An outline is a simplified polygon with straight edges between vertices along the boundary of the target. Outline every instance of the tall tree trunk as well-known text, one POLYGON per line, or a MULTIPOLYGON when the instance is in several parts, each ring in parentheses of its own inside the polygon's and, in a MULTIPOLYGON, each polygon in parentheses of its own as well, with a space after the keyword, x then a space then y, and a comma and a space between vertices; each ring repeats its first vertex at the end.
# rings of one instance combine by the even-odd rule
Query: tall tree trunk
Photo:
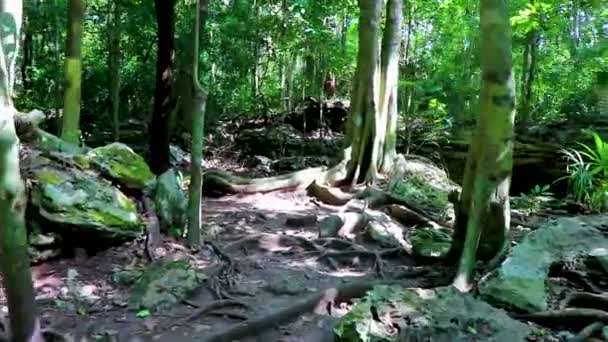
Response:
POLYGON ((157 23, 157 48, 156 79, 152 117, 149 126, 150 165, 153 172, 158 175, 163 173, 170 168, 169 143, 170 145, 170 120, 173 104, 171 100, 172 92, 174 84, 174 69, 175 47, 174 28, 175 20, 175 0, 155 0, 155 7, 157 23))
POLYGON ((24 183, 20 175, 19 142, 15 129, 14 118, 16 111, 12 102, 13 89, 15 82, 15 66, 18 53, 23 6, 20 0, 0 0, 0 16, 3 28, 0 33, 0 108, 0 268, 7 298, 10 320, 11 341, 20 342, 43 342, 37 317, 28 252, 27 234, 24 216, 27 200, 24 183))
POLYGON ((396 152, 397 89, 402 17, 402 0, 388 0, 385 30, 382 42, 382 50, 379 49, 380 31, 380 22, 384 2, 380 0, 360 0, 359 39, 359 49, 357 67, 352 93, 351 108, 347 128, 347 141, 351 144, 344 155, 349 160, 346 179, 353 184, 362 182, 373 183, 378 179, 379 173, 390 171, 396 152))
POLYGON ((477 128, 477 133, 471 145, 479 148, 471 148, 469 158, 475 161, 467 172, 474 174, 469 204, 466 208, 468 215, 465 238, 457 274, 453 284, 462 291, 468 291, 471 284, 475 262, 479 254, 490 259, 497 256, 505 246, 510 220, 509 191, 512 168, 513 142, 513 129, 515 114, 515 93, 512 72, 511 49, 511 31, 506 0, 481 0, 480 11, 481 45, 481 69, 480 116, 477 128))
POLYGON ((112 105, 112 110, 114 141, 120 141, 120 119, 119 115, 120 103, 120 49, 121 27, 121 5, 119 1, 112 1, 110 4, 111 10, 110 8, 109 33, 109 70, 110 80, 109 85, 110 101, 112 105))
POLYGON ((202 183, 202 164, 204 136, 204 124, 206 99, 206 95, 200 83, 198 74, 199 54, 200 30, 205 27, 208 10, 208 0, 197 0, 195 25, 193 29, 192 74, 192 90, 194 93, 192 97, 193 101, 192 110, 192 144, 191 177, 189 193, 189 213, 188 240, 191 247, 199 248, 201 241, 201 205, 202 183))
POLYGON ((383 0, 359 0, 360 13, 359 24, 359 47, 356 71, 351 98, 351 112, 348 119, 347 128, 347 141, 350 145, 345 152, 345 158, 348 162, 346 181, 350 181, 352 185, 365 181, 372 183, 378 178, 378 168, 377 159, 372 159, 372 152, 374 145, 376 124, 382 124, 375 122, 379 111, 379 67, 380 51, 379 47, 380 29, 380 22, 383 5, 383 0))
POLYGON ((403 11, 402 0, 388 0, 387 7, 387 16, 384 35, 382 44, 381 59, 380 102, 380 112, 377 122, 386 122, 386 125, 379 125, 376 133, 378 136, 375 147, 376 151, 372 156, 376 155, 379 159, 380 171, 384 173, 390 172, 392 168, 394 159, 397 155, 396 149, 397 127, 398 111, 397 113, 398 95, 399 65, 399 60, 401 41, 401 28, 403 21, 403 11))
POLYGON ((520 92, 521 99, 519 111, 519 120, 521 125, 525 127, 529 121, 531 112, 531 104, 533 92, 533 84, 535 75, 538 38, 538 32, 535 30, 530 30, 526 36, 526 45, 524 50, 523 59, 521 83, 521 94, 520 92))
POLYGON ((68 7, 68 32, 66 41, 65 80, 66 87, 64 94, 64 108, 61 137, 65 140, 75 144, 79 144, 80 132, 80 112, 81 90, 82 63, 81 56, 81 47, 84 12, 82 0, 69 0, 68 7))

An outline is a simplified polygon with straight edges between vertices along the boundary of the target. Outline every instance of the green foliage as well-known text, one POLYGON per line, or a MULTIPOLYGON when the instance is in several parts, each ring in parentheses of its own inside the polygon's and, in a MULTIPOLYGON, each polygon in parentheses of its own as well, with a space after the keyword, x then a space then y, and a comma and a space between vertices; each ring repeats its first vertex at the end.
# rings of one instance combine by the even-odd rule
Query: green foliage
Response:
POLYGON ((530 192, 530 194, 521 193, 519 197, 514 198, 513 201, 514 207, 518 209, 523 210, 529 215, 536 213, 541 209, 544 202, 547 197, 555 195, 550 191, 550 184, 548 184, 541 186, 537 184, 530 192))
POLYGON ((596 132, 591 133, 595 145, 593 148, 580 142, 581 150, 572 149, 562 150, 568 161, 567 175, 570 194, 578 201, 592 209, 599 211, 605 211, 608 207, 608 143, 603 140, 596 132))

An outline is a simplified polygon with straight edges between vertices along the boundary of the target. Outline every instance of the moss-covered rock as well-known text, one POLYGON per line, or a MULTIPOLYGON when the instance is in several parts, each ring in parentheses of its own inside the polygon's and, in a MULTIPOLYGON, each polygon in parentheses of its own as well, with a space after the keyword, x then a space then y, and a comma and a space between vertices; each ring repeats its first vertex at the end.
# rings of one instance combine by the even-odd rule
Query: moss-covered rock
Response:
POLYGON ((113 143, 108 145, 96 148, 88 152, 86 156, 94 167, 105 175, 115 180, 122 185, 134 189, 142 190, 153 182, 155 177, 148 166, 143 157, 134 152, 131 148, 124 144, 120 143, 113 143))
POLYGON ((444 218, 449 219, 453 217, 453 210, 445 208, 451 208, 448 198, 449 192, 459 189, 458 185, 449 178, 446 172, 432 163, 431 161, 421 157, 412 156, 408 156, 403 164, 403 178, 395 180, 391 183, 388 190, 393 193, 413 203, 442 212, 444 218))
POLYGON ((177 260, 175 261, 160 261, 153 264, 141 275, 135 285, 129 301, 130 307, 135 310, 147 309, 152 312, 165 310, 185 299, 194 290, 199 287, 201 282, 207 278, 203 273, 199 273, 187 260, 177 260))
POLYGON ((144 224, 138 213, 135 202, 107 181, 99 178, 95 173, 74 168, 68 169, 63 169, 50 160, 39 156, 36 164, 38 168, 31 170, 31 177, 33 184, 31 197, 32 203, 43 217, 58 226, 69 231, 84 233, 93 240, 96 236, 107 238, 132 238, 143 232, 144 224))
POLYGON ((546 283, 551 265, 560 261, 569 262, 579 257, 596 256, 608 256, 608 239, 604 233, 605 225, 605 216, 582 216, 580 217, 564 217, 545 224, 529 234, 514 248, 509 256, 496 271, 481 281, 479 285, 479 291, 482 296, 493 303, 511 306, 523 311, 531 312, 542 311, 548 309, 546 283))
POLYGON ((411 231, 408 238, 412 244, 412 251, 415 255, 427 258, 442 258, 447 254, 450 248, 452 239, 450 234, 446 231, 432 228, 419 228, 411 231))
POLYGON ((178 174, 174 169, 170 169, 159 176, 157 181, 154 201, 157 214, 158 214, 162 229, 177 237, 181 236, 185 229, 187 221, 187 197, 182 187, 182 183, 178 174))
POLYGON ((352 342, 363 341, 433 341, 437 342, 480 341, 512 342, 525 341, 530 329, 527 325, 511 318, 503 311, 495 308, 486 303, 476 299, 472 295, 460 293, 452 287, 441 287, 430 290, 418 289, 408 289, 395 286, 377 286, 363 298, 357 302, 349 313, 343 317, 335 329, 338 341, 352 342))

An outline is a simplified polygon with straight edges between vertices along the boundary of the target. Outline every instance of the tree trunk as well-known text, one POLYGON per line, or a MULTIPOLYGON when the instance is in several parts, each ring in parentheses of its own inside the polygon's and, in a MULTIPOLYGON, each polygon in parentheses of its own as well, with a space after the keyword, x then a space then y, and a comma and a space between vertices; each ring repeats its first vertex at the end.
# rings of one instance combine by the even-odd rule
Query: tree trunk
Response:
POLYGON ((65 80, 66 87, 64 93, 64 110, 62 124, 61 138, 67 141, 75 144, 79 144, 80 132, 79 126, 80 116, 81 86, 82 65, 81 54, 81 46, 84 12, 82 0, 69 0, 68 7, 68 32, 66 41, 65 80))
POLYGON ((347 141, 350 145, 345 152, 345 158, 348 163, 346 180, 352 184, 364 182, 371 183, 375 182, 379 176, 379 171, 387 171, 392 165, 392 159, 396 153, 394 148, 396 132, 397 99, 396 90, 398 75, 399 46, 401 37, 400 30, 402 19, 402 0, 389 0, 387 6, 388 13, 386 27, 382 45, 382 52, 379 48, 380 22, 382 13, 383 1, 375 0, 360 0, 359 39, 359 47, 357 67, 353 87, 350 113, 347 126, 347 141))
POLYGON ((397 114, 398 92, 399 68, 399 60, 401 40, 401 28, 403 21, 403 15, 402 0, 389 0, 387 4, 387 20, 383 39, 381 55, 380 109, 380 122, 386 121, 386 126, 380 128, 377 132, 378 137, 376 149, 380 159, 380 172, 387 173, 391 171, 395 157, 397 156, 396 147, 398 112, 397 114))
MULTIPOLYGON (((515 100, 514 83, 512 75, 511 48, 511 31, 507 7, 505 0, 481 0, 480 11, 481 45, 481 72, 482 76, 480 98, 480 115, 475 139, 470 152, 468 169, 469 177, 473 174, 473 181, 465 185, 473 190, 463 188, 463 192, 467 192, 471 203, 459 209, 469 214, 467 218, 465 239, 457 275, 453 284, 462 291, 470 289, 474 267, 477 255, 490 259, 498 255, 505 245, 510 222, 509 190, 512 168, 513 143, 514 139, 513 132, 515 100)), ((457 224, 464 224, 461 220, 457 224)))
POLYGON ((193 28, 192 67, 192 90, 194 93, 192 97, 193 105, 191 106, 192 112, 192 145, 191 176, 189 194, 189 213, 188 240, 191 247, 199 248, 201 241, 201 205, 202 183, 202 164, 204 136, 204 123, 206 99, 206 95, 199 81, 198 73, 199 55, 200 29, 205 27, 205 22, 207 17, 208 5, 208 0, 198 0, 196 8, 196 17, 195 24, 193 28))
POLYGON ((117 1, 112 1, 110 6, 111 6, 109 25, 109 68, 110 80, 109 85, 110 89, 110 98, 114 130, 114 140, 119 142, 120 136, 120 119, 119 115, 120 97, 120 43, 121 33, 120 29, 121 23, 121 12, 120 3, 117 1))
POLYGON ((535 75, 538 38, 537 37, 538 34, 536 30, 530 30, 526 36, 526 44, 523 56, 522 74, 521 83, 521 100, 519 112, 519 120, 522 126, 525 127, 529 121, 531 112, 531 105, 533 90, 533 84, 535 75))
MULTIPOLYGON (((24 33, 23 46, 23 56, 21 66, 21 77, 24 93, 27 93, 27 91, 30 87, 30 83, 29 72, 33 65, 34 42, 32 33, 30 31, 29 27, 31 19, 26 12, 24 16, 23 29, 24 33)), ((35 3, 34 6, 38 6, 35 3)))
POLYGON ((15 80, 15 64, 18 52, 22 19, 22 2, 17 0, 0 0, 0 15, 3 19, 3 29, 0 33, 0 86, 0 241, 0 267, 8 304, 10 320, 11 341, 43 342, 37 317, 28 252, 27 234, 24 216, 27 199, 24 183, 20 175, 19 142, 15 129, 14 116, 16 112, 12 102, 13 88, 15 80))
POLYGON ((153 112, 149 127, 150 166, 152 171, 158 175, 163 173, 170 168, 169 143, 170 145, 170 120, 172 109, 172 103, 171 99, 174 82, 174 68, 175 46, 174 30, 175 16, 175 0, 155 0, 155 7, 157 23, 157 47, 156 80, 154 96, 153 112))

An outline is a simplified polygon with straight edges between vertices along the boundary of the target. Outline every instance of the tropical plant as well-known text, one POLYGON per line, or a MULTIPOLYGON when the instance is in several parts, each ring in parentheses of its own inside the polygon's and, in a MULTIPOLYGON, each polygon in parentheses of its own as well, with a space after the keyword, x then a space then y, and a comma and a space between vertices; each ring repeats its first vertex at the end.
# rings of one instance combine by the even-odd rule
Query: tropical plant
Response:
POLYGON ((582 150, 573 149, 573 148, 562 150, 568 161, 567 172, 567 176, 563 177, 568 179, 568 190, 570 194, 577 201, 585 205, 594 210, 603 211, 608 208, 608 143, 603 140, 596 132, 592 132, 591 135, 594 141, 594 148, 579 142, 582 150))

